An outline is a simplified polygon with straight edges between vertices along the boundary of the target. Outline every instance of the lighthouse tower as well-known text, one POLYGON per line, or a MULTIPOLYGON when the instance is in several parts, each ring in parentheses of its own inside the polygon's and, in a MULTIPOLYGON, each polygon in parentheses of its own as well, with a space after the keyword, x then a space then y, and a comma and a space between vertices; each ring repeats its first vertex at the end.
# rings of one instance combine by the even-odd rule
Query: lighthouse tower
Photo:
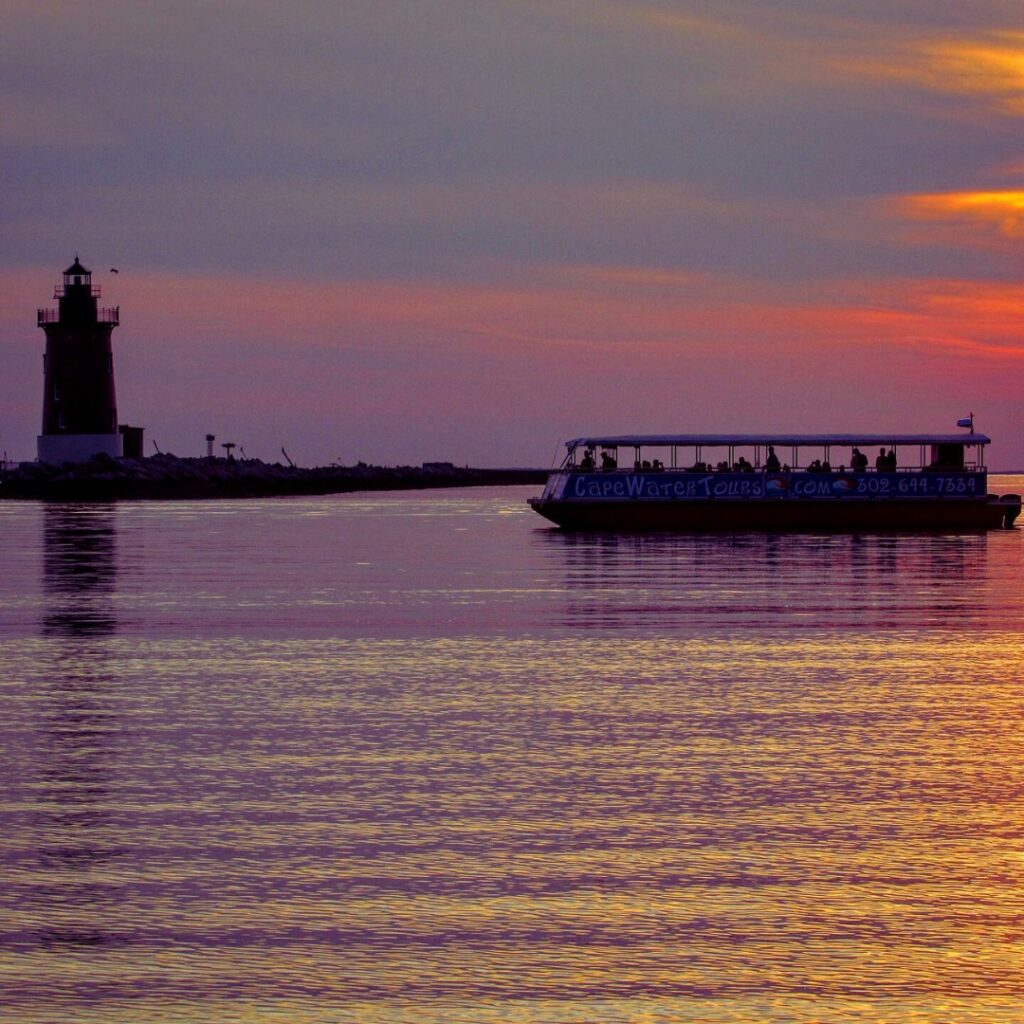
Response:
POLYGON ((46 335, 42 432, 38 439, 38 459, 47 463, 83 462, 100 453, 115 457, 122 455, 122 440, 118 427, 111 341, 112 329, 119 325, 119 308, 98 308, 100 289, 91 284, 91 273, 77 258, 63 273, 63 284, 54 289, 59 308, 38 309, 37 322, 46 335))

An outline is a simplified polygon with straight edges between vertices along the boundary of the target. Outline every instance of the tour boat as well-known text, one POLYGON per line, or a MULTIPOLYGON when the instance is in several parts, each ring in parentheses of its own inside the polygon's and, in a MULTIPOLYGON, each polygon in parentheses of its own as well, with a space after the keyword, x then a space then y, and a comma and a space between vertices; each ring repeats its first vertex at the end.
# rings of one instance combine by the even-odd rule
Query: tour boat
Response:
POLYGON ((992 440, 972 428, 965 434, 700 435, 696 434, 586 436, 566 442, 567 454, 562 466, 551 473, 541 496, 528 502, 543 517, 566 529, 624 531, 670 530, 685 531, 809 531, 916 530, 969 531, 1011 527, 1021 510, 1021 495, 989 495, 983 449, 992 440))

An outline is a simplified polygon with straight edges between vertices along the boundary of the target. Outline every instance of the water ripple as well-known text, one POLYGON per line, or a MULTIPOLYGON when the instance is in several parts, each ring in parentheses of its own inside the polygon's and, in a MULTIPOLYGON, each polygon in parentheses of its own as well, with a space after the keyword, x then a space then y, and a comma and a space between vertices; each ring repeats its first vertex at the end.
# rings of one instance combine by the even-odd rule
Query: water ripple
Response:
POLYGON ((520 492, 484 491, 441 496, 359 496, 274 502, 123 505, 91 510, 23 505, 3 510, 15 557, 0 586, 3 601, 0 742, 0 984, 8 1018, 21 1022, 475 1022, 1019 1022, 1024 939, 1021 588, 1020 532, 960 537, 575 537, 537 528, 519 510, 520 492))

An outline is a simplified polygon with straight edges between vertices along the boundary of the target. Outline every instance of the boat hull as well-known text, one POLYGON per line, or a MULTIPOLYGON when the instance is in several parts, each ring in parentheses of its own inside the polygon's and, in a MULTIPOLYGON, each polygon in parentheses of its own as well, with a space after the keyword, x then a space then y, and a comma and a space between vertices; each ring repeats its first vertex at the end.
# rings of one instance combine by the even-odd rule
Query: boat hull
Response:
POLYGON ((971 532, 1011 527, 1020 510, 1020 497, 1010 496, 1009 502, 996 498, 959 500, 952 498, 930 499, 816 499, 780 501, 768 499, 685 501, 584 500, 535 498, 528 501, 533 510, 564 529, 633 532, 658 531, 703 532, 814 532, 915 531, 971 532))

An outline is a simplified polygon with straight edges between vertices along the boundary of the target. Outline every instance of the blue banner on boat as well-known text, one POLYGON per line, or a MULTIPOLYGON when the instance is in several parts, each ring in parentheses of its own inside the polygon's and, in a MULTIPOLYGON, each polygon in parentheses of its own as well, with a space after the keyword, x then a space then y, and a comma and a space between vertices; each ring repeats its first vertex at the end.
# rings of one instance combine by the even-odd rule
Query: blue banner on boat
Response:
POLYGON ((838 473, 784 472, 750 472, 702 473, 671 471, 636 472, 618 471, 569 473, 561 496, 566 499, 607 501, 616 499, 661 500, 846 498, 882 498, 949 497, 976 498, 986 495, 986 473, 950 470, 907 473, 891 472, 838 473))

